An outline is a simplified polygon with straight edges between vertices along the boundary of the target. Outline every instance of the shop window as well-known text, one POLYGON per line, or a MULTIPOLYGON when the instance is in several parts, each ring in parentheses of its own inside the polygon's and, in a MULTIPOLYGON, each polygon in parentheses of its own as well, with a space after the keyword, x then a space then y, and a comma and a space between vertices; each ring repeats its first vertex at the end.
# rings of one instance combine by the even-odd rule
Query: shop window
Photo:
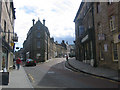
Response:
POLYGON ((93 59, 93 45, 91 40, 90 45, 90 49, 91 55, 91 59, 93 59))
POLYGON ((111 15, 113 16, 110 16, 110 21, 109 19, 110 23, 110 30, 113 31, 115 30, 115 16, 111 15))
POLYGON ((115 42, 113 45, 113 59, 114 61, 118 61, 118 53, 117 44, 115 42))
POLYGON ((100 45, 100 60, 104 60, 103 51, 102 45, 100 45))

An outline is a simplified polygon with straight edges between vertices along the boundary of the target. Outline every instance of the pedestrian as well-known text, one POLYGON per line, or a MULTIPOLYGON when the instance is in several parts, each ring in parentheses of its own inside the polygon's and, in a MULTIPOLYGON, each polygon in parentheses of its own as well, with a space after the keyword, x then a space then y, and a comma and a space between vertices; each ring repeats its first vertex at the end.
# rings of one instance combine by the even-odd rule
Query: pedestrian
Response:
POLYGON ((66 55, 66 59, 68 62, 68 55, 66 55))
POLYGON ((18 57, 16 60, 17 70, 19 70, 21 62, 21 59, 18 57))
POLYGON ((15 69, 15 57, 13 60, 13 69, 15 69))
POLYGON ((5 58, 6 57, 2 56, 2 68, 3 72, 5 68, 5 58))

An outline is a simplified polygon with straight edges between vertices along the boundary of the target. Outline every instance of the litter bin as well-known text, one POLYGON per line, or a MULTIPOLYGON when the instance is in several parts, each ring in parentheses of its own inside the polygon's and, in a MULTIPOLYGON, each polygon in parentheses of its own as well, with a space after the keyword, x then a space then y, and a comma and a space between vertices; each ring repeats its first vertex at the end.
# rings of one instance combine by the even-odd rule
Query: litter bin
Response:
POLYGON ((2 85, 8 85, 9 81, 9 72, 2 72, 2 85))

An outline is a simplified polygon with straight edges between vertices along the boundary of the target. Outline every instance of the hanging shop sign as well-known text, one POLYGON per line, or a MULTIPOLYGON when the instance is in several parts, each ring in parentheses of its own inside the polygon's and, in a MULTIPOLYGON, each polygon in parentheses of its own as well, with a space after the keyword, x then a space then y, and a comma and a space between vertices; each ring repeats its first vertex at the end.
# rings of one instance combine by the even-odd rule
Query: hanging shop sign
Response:
POLYGON ((14 46, 14 43, 11 43, 11 46, 14 46))

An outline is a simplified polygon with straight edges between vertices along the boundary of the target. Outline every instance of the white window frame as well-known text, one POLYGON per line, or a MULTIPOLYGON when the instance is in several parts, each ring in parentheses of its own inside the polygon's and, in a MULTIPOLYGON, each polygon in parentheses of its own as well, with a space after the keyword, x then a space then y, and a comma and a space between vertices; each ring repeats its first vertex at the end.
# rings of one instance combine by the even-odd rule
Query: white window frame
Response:
POLYGON ((113 31, 116 29, 115 26, 115 16, 112 15, 110 18, 110 30, 113 31), (113 19, 113 17, 114 17, 114 18, 113 19))

